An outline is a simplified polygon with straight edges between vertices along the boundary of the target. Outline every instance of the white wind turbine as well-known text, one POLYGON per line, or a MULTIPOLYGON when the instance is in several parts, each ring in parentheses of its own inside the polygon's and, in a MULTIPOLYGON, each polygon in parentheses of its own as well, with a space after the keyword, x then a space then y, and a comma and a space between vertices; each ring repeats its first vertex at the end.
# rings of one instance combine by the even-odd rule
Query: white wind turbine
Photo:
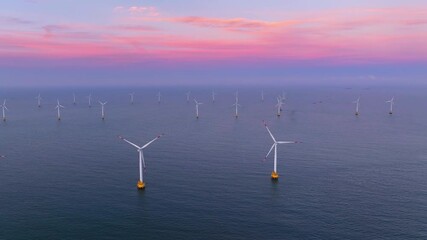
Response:
POLYGON ((108 102, 103 102, 99 101, 99 102, 101 105, 101 116, 104 121, 105 118, 105 113, 104 108, 107 103, 108 102))
POLYGON ((352 102, 356 104, 356 108, 355 115, 358 116, 359 114, 359 108, 360 96, 356 101, 352 102))
POLYGON ((2 115, 3 121, 6 121, 6 117, 5 110, 9 111, 9 110, 6 105, 6 99, 4 99, 4 101, 2 105, 1 104, 2 110, 2 115))
POLYGON ((281 115, 282 107, 283 103, 281 98, 279 97, 281 96, 277 97, 277 105, 276 103, 277 110, 277 116, 280 117, 281 115))
POLYGON ((134 94, 136 93, 132 92, 134 93, 129 93, 130 97, 130 103, 133 104, 134 104, 134 94))
POLYGON ((213 89, 212 91, 212 103, 216 102, 215 101, 215 98, 216 94, 213 89))
POLYGON ((90 94, 87 96, 88 100, 88 105, 90 109, 91 107, 91 101, 92 95, 90 94))
POLYGON ((189 91, 186 93, 187 99, 187 103, 189 103, 191 91, 189 91))
POLYGON ((271 177, 273 180, 277 180, 279 177, 277 170, 277 145, 280 144, 288 144, 301 143, 297 141, 276 141, 276 140, 271 132, 268 127, 266 123, 264 121, 264 124, 267 130, 271 137, 274 142, 269 151, 265 157, 264 159, 265 161, 273 149, 274 147, 274 168, 272 174, 271 172, 271 177))
POLYGON ((144 189, 145 187, 145 185, 143 177, 143 167, 145 171, 146 166, 143 154, 143 149, 144 149, 152 143, 161 137, 164 134, 161 134, 143 146, 141 147, 129 141, 121 136, 118 137, 136 148, 139 154, 139 180, 137 183, 137 188, 140 189, 144 189))
POLYGON ((76 105, 76 96, 74 92, 73 95, 73 105, 76 105))
POLYGON ((160 90, 157 95, 158 97, 158 103, 162 102, 161 101, 161 95, 160 90))
POLYGON ((238 102, 238 98, 236 95, 236 98, 235 103, 231 106, 235 106, 235 118, 238 118, 238 107, 242 107, 241 106, 238 102))
POLYGON ((390 109, 389 113, 390 115, 393 114, 393 110, 394 100, 394 95, 391 100, 387 101, 386 102, 386 103, 390 103, 390 109))
POLYGON ((41 106, 41 99, 42 99, 40 94, 38 94, 37 98, 36 96, 38 107, 39 109, 41 106))
POLYGON ((57 100, 57 106, 54 108, 57 109, 57 114, 58 120, 61 120, 61 116, 60 111, 61 108, 63 108, 65 107, 60 104, 58 98, 57 100))
POLYGON ((261 101, 264 102, 264 90, 261 90, 261 101))
POLYGON ((199 118, 199 105, 203 104, 204 103, 198 102, 195 98, 194 100, 196 108, 196 118, 199 118))

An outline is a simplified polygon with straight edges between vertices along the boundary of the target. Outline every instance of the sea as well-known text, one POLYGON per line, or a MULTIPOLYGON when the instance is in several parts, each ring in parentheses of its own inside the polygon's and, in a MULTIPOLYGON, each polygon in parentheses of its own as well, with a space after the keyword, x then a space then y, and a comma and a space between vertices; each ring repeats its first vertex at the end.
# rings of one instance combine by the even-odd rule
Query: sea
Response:
POLYGON ((189 86, 185 87, 96 87, 0 88, 0 100, 6 99, 6 122, 0 122, 0 155, 5 155, 0 160, 0 239, 388 239, 427 239, 427 87, 272 86, 266 88, 243 86, 212 87, 189 86), (135 148, 117 137, 122 136, 140 146, 160 135, 165 135, 144 149, 146 168, 144 175, 146 190, 138 190, 138 153, 135 148), (299 144, 278 145, 278 181, 272 181, 273 155, 264 159, 273 142, 262 122, 267 123, 277 141, 301 141, 299 144), (277 117, 277 96, 287 94, 281 116, 277 117), (239 117, 235 119, 235 91, 239 95, 239 117), (65 107, 61 110, 61 120, 57 121, 56 100, 65 107), (196 119, 194 98, 203 103, 199 107, 200 117, 196 119), (385 102, 394 96, 394 113, 389 115, 389 104, 385 102), (356 117, 354 101, 360 97, 360 114, 356 117), (105 101, 105 119, 101 120, 101 108, 98 101, 105 101), (42 99, 40 109, 35 98, 39 93, 42 99), (92 94, 92 106, 88 107, 88 94, 92 94), (130 92, 135 92, 134 103, 130 103, 130 92), (161 103, 157 101, 157 93, 161 91, 161 103), (214 103, 211 96, 213 89, 216 94, 214 103), (190 102, 185 96, 191 90, 190 102), (77 101, 73 105, 73 92, 77 101), (265 97, 261 102, 262 89, 265 97))

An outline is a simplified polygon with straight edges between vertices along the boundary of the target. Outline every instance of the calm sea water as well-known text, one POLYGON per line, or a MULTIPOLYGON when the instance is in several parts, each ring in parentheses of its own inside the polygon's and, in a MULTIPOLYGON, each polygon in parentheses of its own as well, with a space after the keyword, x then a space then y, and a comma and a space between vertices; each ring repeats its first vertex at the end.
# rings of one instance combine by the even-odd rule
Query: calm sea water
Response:
POLYGON ((275 117, 275 98, 283 88, 265 88, 265 102, 260 102, 260 88, 240 88, 240 118, 234 119, 234 88, 217 88, 217 102, 211 103, 210 89, 192 88, 192 95, 205 104, 200 106, 200 119, 196 120, 194 102, 186 103, 185 88, 95 89, 6 89, 0 90, 0 99, 7 98, 8 121, 0 124, 0 154, 8 156, 0 160, 0 239, 261 239, 427 239, 427 89, 405 88, 359 88, 347 89, 339 87, 302 88, 284 88, 288 98, 282 117, 275 117), (147 168, 145 177, 146 191, 137 191, 136 186, 138 175, 138 155, 134 148, 116 137, 122 135, 138 144, 144 144, 160 133, 166 133, 163 137, 145 150, 147 168), (273 143, 261 121, 266 120, 277 140, 300 140, 303 144, 281 145, 278 151, 280 181, 275 183, 270 180, 273 163, 272 156, 265 162, 261 161, 273 143), (55 106, 57 97, 64 106, 61 123, 57 121, 55 106), (389 116, 386 101, 395 95, 395 114, 389 116), (105 122, 101 120, 99 100, 107 101, 105 122), (361 96, 360 117, 354 116, 354 100, 361 96), (40 92, 43 99, 41 109, 36 108, 35 96, 40 92), (86 95, 93 94, 93 107, 88 109, 86 95), (136 92, 134 105, 129 104, 128 92, 136 92), (156 96, 158 89, 163 93, 162 103, 158 105, 156 96), (77 94, 77 106, 72 105, 72 92, 77 94))

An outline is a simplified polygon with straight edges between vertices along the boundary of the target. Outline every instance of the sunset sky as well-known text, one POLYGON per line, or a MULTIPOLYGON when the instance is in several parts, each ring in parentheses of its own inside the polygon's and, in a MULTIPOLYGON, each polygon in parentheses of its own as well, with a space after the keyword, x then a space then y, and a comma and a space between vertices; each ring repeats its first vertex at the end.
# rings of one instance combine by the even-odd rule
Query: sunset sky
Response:
POLYGON ((351 1, 335 0, 304 0, 298 1, 276 0, 151 0, 3 0, 0 9, 0 85, 114 85, 123 84, 146 85, 170 85, 193 84, 207 85, 230 84, 385 84, 418 84, 427 83, 427 2, 423 0, 355 0, 351 1))

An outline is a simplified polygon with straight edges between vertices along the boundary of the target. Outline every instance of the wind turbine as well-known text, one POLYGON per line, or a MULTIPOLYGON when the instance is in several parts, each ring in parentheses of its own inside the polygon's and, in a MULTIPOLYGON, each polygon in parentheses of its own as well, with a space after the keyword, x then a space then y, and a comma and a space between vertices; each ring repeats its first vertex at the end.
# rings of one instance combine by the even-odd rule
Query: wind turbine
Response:
POLYGON ((190 91, 186 93, 187 99, 187 103, 189 103, 191 91, 190 91))
POLYGON ((99 101, 99 102, 101 105, 101 112, 102 120, 106 119, 105 118, 104 106, 108 103, 107 102, 103 102, 99 101))
POLYGON ((92 97, 90 93, 87 97, 88 99, 88 105, 90 109, 91 107, 91 99, 92 97))
POLYGON ((216 94, 213 89, 212 91, 212 103, 216 102, 215 101, 215 98, 216 94))
POLYGON ((38 94, 37 98, 36 96, 38 107, 39 109, 41 106, 41 99, 42 99, 40 94, 38 94))
POLYGON ((194 100, 196 108, 196 117, 198 120, 199 116, 199 105, 204 104, 200 102, 198 102, 195 98, 194 100))
POLYGON ((158 95, 158 103, 162 102, 161 101, 161 95, 160 90, 157 95, 158 95))
POLYGON ((389 113, 390 115, 393 114, 393 110, 394 100, 394 95, 391 100, 387 101, 386 102, 386 103, 390 103, 390 109, 389 113))
POLYGON ((238 107, 242 107, 241 106, 238 102, 238 98, 236 95, 236 98, 235 103, 231 106, 235 106, 235 118, 238 118, 238 107))
POLYGON ((277 97, 277 105, 276 103, 277 110, 277 116, 280 117, 281 115, 282 107, 283 103, 281 98, 279 97, 281 96, 277 97))
POLYGON ((9 111, 6 105, 6 99, 4 99, 4 101, 1 107, 2 107, 2 113, 3 121, 6 121, 6 117, 5 110, 9 111))
POLYGON ((356 104, 356 108, 355 115, 358 116, 359 114, 359 106, 360 96, 356 101, 352 102, 356 104))
POLYGON ((264 102, 264 90, 261 90, 261 101, 264 102))
POLYGON ((61 120, 60 108, 64 108, 65 107, 60 104, 58 98, 57 100, 57 106, 55 107, 57 110, 57 114, 58 120, 61 120))
POLYGON ((134 93, 129 93, 130 97, 130 103, 133 104, 134 104, 134 94, 136 93, 132 92, 134 93))
POLYGON ((145 184, 143 178, 143 167, 145 171, 146 166, 143 154, 143 149, 144 149, 152 143, 161 137, 164 134, 161 134, 143 146, 141 147, 133 143, 126 139, 121 136, 118 137, 136 148, 139 154, 139 179, 137 183, 137 188, 139 189, 143 189, 145 188, 145 184))
POLYGON ((268 127, 265 121, 264 120, 264 124, 273 141, 274 142, 266 156, 265 157, 265 161, 273 149, 274 147, 274 168, 272 174, 271 172, 271 177, 273 180, 277 180, 279 177, 277 170, 277 145, 280 144, 289 144, 300 143, 297 141, 276 141, 276 140, 268 127))
POLYGON ((73 105, 76 105, 76 96, 74 92, 73 95, 73 105))

